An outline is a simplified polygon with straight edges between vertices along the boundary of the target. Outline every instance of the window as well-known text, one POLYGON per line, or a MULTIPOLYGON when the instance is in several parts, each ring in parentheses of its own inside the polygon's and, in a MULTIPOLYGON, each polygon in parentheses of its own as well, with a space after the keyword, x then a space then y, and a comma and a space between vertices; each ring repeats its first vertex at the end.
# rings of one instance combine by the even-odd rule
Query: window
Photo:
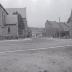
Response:
POLYGON ((2 12, 2 17, 3 25, 5 25, 5 14, 6 13, 2 12))
POLYGON ((10 27, 8 27, 8 33, 10 33, 10 27))

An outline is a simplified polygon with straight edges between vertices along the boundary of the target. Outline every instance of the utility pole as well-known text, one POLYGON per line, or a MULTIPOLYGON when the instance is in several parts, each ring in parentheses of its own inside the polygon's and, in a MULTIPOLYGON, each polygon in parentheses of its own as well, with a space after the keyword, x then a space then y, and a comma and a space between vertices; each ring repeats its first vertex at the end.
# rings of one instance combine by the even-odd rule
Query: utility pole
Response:
POLYGON ((60 22, 60 16, 59 18, 59 24, 60 22))
MULTIPOLYGON (((60 23, 60 16, 59 18, 59 25, 60 23)), ((59 32, 59 39, 60 37, 60 30, 59 32)))

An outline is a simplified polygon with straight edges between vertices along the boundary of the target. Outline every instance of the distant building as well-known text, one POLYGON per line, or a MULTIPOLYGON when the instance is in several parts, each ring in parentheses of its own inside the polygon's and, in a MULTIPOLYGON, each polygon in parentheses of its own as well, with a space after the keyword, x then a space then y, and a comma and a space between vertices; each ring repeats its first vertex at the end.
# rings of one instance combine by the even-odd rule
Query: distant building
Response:
POLYGON ((72 38, 72 9, 71 12, 70 17, 69 17, 67 22, 63 23, 65 22, 62 22, 50 21, 47 20, 45 24, 44 35, 46 37, 52 37, 65 38, 72 38))
POLYGON ((4 38, 2 39, 7 38, 23 38, 27 37, 28 33, 28 29, 26 15, 26 8, 9 8, 5 9, 0 3, 0 39, 4 38))
POLYGON ((68 20, 66 24, 69 26, 70 38, 72 38, 72 9, 71 12, 69 19, 68 17, 68 20))
POLYGON ((38 38, 42 37, 43 28, 31 27, 30 28, 30 29, 32 33, 32 37, 34 38, 38 38))
POLYGON ((18 29, 19 37, 24 37, 22 36, 27 37, 27 33, 28 35, 27 31, 28 29, 26 16, 26 8, 6 8, 6 9, 9 14, 18 15, 18 29))
POLYGON ((69 38, 70 36, 70 28, 66 23, 62 22, 50 21, 47 20, 45 24, 45 31, 44 29, 45 35, 43 36, 48 37, 61 38, 69 38))

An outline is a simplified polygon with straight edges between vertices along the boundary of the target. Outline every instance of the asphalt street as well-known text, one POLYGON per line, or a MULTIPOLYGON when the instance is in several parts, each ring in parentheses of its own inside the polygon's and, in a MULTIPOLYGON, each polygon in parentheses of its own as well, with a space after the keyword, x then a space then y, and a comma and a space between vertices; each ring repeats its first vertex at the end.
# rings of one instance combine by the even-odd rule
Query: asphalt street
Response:
POLYGON ((6 52, 6 53, 10 52, 21 51, 30 51, 33 50, 31 51, 38 50, 42 50, 52 48, 57 48, 68 47, 72 46, 72 40, 70 39, 57 39, 43 38, 44 39, 40 38, 35 39, 37 38, 33 39, 25 39, 21 40, 23 39, 17 40, 10 40, 6 41, 8 40, 2 41, 0 41, 0 53, 6 52))

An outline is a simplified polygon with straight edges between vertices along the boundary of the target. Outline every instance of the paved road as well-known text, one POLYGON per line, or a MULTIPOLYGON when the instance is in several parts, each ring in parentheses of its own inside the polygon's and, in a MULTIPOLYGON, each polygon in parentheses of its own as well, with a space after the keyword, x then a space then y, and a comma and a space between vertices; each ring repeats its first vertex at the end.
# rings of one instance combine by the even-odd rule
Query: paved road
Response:
POLYGON ((15 51, 13 52, 17 51, 21 51, 24 50, 22 51, 33 50, 37 50, 50 48, 54 48, 68 46, 72 46, 72 40, 70 39, 51 39, 47 38, 45 39, 30 39, 18 40, 4 41, 0 41, 0 53, 3 52, 11 52, 15 51))

